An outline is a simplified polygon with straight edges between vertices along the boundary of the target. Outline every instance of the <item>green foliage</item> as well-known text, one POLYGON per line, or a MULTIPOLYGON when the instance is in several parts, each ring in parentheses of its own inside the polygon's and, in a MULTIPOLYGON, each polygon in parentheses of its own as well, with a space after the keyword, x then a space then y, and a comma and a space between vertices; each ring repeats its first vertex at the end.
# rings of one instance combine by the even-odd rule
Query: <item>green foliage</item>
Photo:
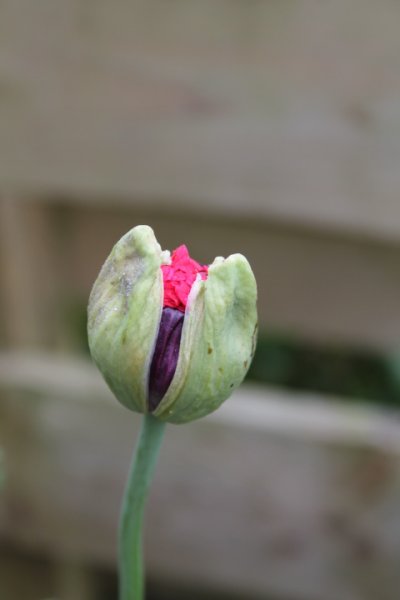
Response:
MULTIPOLYGON (((362 400, 392 406, 400 406, 400 351, 385 354, 360 348, 315 344, 280 334, 266 335, 261 333, 259 338, 255 356, 247 376, 249 380, 301 391, 313 391, 348 399, 353 401, 362 400)), ((86 329, 86 304, 82 301, 76 308, 72 318, 69 314, 68 327, 74 329, 77 342, 76 349, 87 352, 86 329)))
POLYGON ((390 405, 400 405, 400 354, 386 355, 363 349, 334 346, 314 345, 278 335, 260 336, 254 360, 248 375, 248 379, 295 390, 312 391, 357 400, 365 400, 390 405))

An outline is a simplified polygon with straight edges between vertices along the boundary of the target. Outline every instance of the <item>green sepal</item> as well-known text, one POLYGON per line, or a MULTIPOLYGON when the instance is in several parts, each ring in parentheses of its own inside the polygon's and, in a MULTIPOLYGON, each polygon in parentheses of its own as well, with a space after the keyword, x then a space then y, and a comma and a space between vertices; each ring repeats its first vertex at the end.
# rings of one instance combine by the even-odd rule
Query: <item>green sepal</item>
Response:
POLYGON ((205 281, 197 280, 191 290, 185 316, 177 368, 170 386, 160 404, 154 412, 154 416, 163 420, 174 423, 183 423, 197 419, 217 409, 220 405, 242 381, 248 369, 254 353, 257 325, 257 315, 256 306, 257 292, 255 278, 248 262, 244 256, 236 254, 226 259, 217 258, 210 267, 208 277, 205 281))
POLYGON ((147 412, 148 380, 150 366, 160 322, 163 302, 163 285, 161 265, 164 256, 151 228, 147 226, 137 226, 128 232, 117 242, 102 268, 91 292, 88 309, 88 337, 91 354, 107 383, 119 401, 130 409, 141 412, 147 412))

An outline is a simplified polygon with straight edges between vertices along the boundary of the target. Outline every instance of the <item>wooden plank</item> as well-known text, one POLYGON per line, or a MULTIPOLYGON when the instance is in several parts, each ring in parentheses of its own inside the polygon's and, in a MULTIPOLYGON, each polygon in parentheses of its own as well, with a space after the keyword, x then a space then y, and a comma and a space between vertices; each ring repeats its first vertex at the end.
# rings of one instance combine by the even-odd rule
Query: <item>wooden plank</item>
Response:
POLYGON ((45 343, 54 342, 58 312, 56 308, 62 291, 56 289, 60 279, 60 272, 56 270, 54 260, 55 256, 52 231, 48 219, 49 213, 41 203, 30 203, 25 206, 14 197, 6 195, 0 198, 0 275, 1 285, 0 294, 2 306, 2 327, 6 343, 13 347, 31 347, 45 343))
MULTIPOLYGON (((38 256, 38 249, 44 239, 38 233, 37 225, 41 215, 40 208, 33 215, 31 211, 25 209, 12 197, 0 197, 0 257, 1 293, 3 313, 7 318, 3 319, 6 339, 11 346, 28 346, 38 342, 41 337, 37 311, 38 305, 37 289, 34 263, 38 256)), ((41 300, 44 301, 44 286, 40 291, 41 300)))
POLYGON ((5 336, 9 343, 19 345, 31 342, 36 336, 36 325, 31 295, 32 285, 29 279, 30 273, 27 263, 29 257, 26 249, 27 241, 23 229, 23 225, 20 218, 21 214, 21 208, 19 204, 14 202, 12 198, 0 198, 0 259, 1 279, 2 283, 1 292, 3 314, 7 314, 7 319, 4 319, 5 336))
POLYGON ((130 227, 139 223, 147 223, 153 227, 162 246, 171 249, 186 242, 195 258, 207 264, 216 257, 240 251, 248 257, 256 275, 259 291, 258 307, 261 331, 282 333, 292 339, 303 339, 310 342, 358 346, 389 352, 397 348, 400 337, 399 307, 400 303, 400 245, 319 233, 251 221, 217 220, 206 214, 198 218, 171 212, 107 207, 70 206, 68 202, 56 208, 45 202, 20 203, 13 197, 10 204, 14 225, 6 218, 1 219, 0 266, 2 311, 0 318, 0 330, 5 329, 9 343, 31 344, 44 342, 58 348, 81 349, 84 330, 84 310, 89 292, 102 263, 117 239, 130 227))
MULTIPOLYGON (((396 419, 369 408, 352 408, 310 396, 291 396, 276 391, 244 387, 220 411, 201 421, 183 427, 169 426, 147 513, 146 534, 147 557, 151 578, 242 594, 249 598, 263 598, 273 593, 278 598, 334 600, 396 600, 400 581, 398 572, 399 540, 400 427, 396 419)), ((8 486, 0 499, 4 516, 0 524, 1 537, 28 547, 99 564, 115 564, 115 531, 122 486, 140 419, 116 404, 92 367, 51 357, 4 355, 0 356, 0 438, 5 449, 8 469, 8 486)))
POLYGON ((0 9, 0 187, 12 190, 65 195, 86 193, 97 201, 100 195, 145 201, 148 206, 173 206, 183 211, 200 211, 296 222, 390 238, 398 241, 400 233, 399 110, 400 5, 389 0, 364 0, 312 3, 305 0, 277 2, 213 1, 186 0, 166 3, 161 0, 105 3, 74 2, 57 4, 50 0, 38 3, 3 2, 0 9))
POLYGON ((149 209, 117 210, 115 206, 103 207, 64 207, 62 218, 70 223, 63 248, 63 268, 59 270, 65 291, 60 296, 66 304, 69 297, 78 298, 84 303, 102 263, 117 239, 131 226, 141 223, 152 225, 163 248, 172 249, 181 243, 186 243, 194 257, 205 264, 213 261, 214 257, 239 252, 247 255, 258 281, 260 330, 264 332, 280 332, 292 339, 298 338, 323 344, 332 343, 374 348, 387 352, 397 347, 400 339, 400 245, 379 243, 342 236, 329 235, 269 224, 227 219, 215 220, 208 213, 197 219, 169 211, 160 212, 149 209))

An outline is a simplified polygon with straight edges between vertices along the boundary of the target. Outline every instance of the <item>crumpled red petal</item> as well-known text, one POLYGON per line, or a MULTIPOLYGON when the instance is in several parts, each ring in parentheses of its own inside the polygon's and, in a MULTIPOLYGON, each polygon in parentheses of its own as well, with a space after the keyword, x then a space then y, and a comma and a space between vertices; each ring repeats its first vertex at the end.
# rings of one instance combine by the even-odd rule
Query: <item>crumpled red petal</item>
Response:
POLYGON ((198 273, 204 281, 208 275, 208 266, 201 265, 190 257, 187 247, 182 245, 172 252, 170 265, 162 265, 162 269, 164 282, 164 302, 163 306, 177 309, 184 313, 186 306, 188 297, 192 286, 195 281, 198 273))

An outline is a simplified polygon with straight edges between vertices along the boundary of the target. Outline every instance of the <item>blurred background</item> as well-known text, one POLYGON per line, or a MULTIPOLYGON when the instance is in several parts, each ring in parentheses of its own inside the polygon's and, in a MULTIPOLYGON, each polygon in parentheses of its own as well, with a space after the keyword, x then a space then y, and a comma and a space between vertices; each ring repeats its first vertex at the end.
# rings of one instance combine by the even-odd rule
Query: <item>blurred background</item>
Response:
POLYGON ((260 335, 256 355, 245 384, 218 413, 198 423, 169 429, 148 508, 146 527, 149 600, 241 600, 398 600, 400 579, 400 5, 391 1, 232 0, 58 1, 0 1, 0 476, 0 597, 5 600, 112 600, 117 598, 115 548, 119 502, 140 419, 118 405, 91 364, 86 343, 86 304, 92 283, 115 241, 133 225, 151 224, 163 249, 186 243, 193 257, 203 264, 237 251, 247 255, 259 284, 260 335))

